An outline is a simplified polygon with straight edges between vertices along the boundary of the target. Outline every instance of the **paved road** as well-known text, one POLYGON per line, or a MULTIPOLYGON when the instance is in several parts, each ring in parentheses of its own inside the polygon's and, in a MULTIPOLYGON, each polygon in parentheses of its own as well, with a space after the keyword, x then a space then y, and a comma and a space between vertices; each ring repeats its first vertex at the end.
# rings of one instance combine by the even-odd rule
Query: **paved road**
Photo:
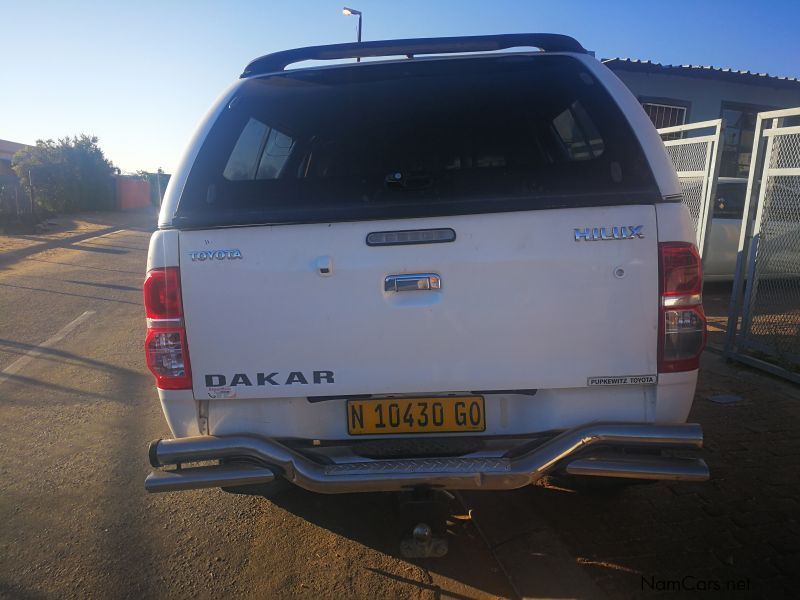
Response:
POLYGON ((148 470, 145 454, 146 441, 169 434, 143 361, 143 320, 140 291, 152 216, 144 215, 113 232, 0 263, 0 598, 69 597, 443 597, 636 597, 647 593, 645 579, 661 590, 686 577, 748 587, 742 594, 790 590, 798 570, 798 527, 800 396, 796 390, 751 373, 734 370, 712 357, 706 361, 694 416, 706 426, 709 462, 717 476, 710 484, 637 486, 619 494, 580 491, 553 480, 543 486, 499 494, 461 494, 453 505, 449 555, 444 559, 409 561, 398 558, 397 501, 394 495, 317 496, 296 490, 274 501, 213 490, 148 496, 141 485, 148 470), (745 401, 734 405, 713 404, 707 397, 716 393, 744 393, 745 401))

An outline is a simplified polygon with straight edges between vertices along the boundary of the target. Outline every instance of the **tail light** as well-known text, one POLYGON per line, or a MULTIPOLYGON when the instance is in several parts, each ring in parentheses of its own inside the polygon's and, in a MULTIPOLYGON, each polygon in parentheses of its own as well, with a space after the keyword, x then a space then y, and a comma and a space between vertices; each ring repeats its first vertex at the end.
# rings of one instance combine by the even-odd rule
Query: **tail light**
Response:
POLYGON ((155 377, 157 387, 163 389, 191 389, 191 372, 184 321, 180 285, 180 273, 177 267, 156 268, 148 272, 143 286, 145 310, 147 318, 147 333, 145 341, 145 352, 148 367, 155 377))
POLYGON ((702 305, 702 269, 700 256, 694 244, 683 242, 667 242, 659 244, 660 305, 659 312, 659 325, 658 372, 663 373, 690 371, 698 368, 700 357, 706 342, 706 320, 702 305))
POLYGON ((178 319, 183 317, 179 267, 168 267, 154 269, 148 272, 143 286, 146 317, 153 320, 178 319))

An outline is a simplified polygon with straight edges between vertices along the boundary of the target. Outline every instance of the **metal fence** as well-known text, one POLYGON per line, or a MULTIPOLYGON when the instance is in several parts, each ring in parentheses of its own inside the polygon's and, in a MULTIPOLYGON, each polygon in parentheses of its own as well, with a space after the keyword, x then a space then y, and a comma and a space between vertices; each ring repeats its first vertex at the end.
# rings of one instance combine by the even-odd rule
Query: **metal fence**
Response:
POLYGON ((728 319, 728 331, 725 350, 728 357, 765 369, 800 383, 800 127, 792 122, 800 123, 800 108, 795 108, 758 113, 738 254, 736 271, 728 319))
POLYGON ((707 231, 709 230, 719 168, 720 144, 722 119, 712 120, 657 129, 676 170, 682 190, 683 201, 688 207, 696 234, 696 243, 701 255, 705 254, 708 241, 707 231), (704 134, 703 130, 711 131, 704 134))

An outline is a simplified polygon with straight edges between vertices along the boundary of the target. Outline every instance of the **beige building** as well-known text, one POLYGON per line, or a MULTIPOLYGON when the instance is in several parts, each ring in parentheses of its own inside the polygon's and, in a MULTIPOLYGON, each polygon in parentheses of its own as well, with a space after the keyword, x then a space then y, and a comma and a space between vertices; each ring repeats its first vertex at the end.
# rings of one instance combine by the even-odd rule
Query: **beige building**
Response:
POLYGON ((724 122, 720 176, 748 177, 757 112, 800 106, 800 79, 711 66, 683 65, 667 65, 649 61, 624 58, 611 58, 602 61, 633 91, 657 128, 721 118, 724 122))

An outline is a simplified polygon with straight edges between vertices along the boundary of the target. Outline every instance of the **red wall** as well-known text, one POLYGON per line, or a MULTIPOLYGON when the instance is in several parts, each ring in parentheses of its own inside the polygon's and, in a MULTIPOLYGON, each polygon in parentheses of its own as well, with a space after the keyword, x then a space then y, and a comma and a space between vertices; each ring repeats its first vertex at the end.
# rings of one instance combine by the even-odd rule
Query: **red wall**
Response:
POLYGON ((128 210, 142 208, 150 206, 150 185, 148 181, 137 177, 128 177, 120 176, 116 178, 116 202, 118 210, 128 210))

